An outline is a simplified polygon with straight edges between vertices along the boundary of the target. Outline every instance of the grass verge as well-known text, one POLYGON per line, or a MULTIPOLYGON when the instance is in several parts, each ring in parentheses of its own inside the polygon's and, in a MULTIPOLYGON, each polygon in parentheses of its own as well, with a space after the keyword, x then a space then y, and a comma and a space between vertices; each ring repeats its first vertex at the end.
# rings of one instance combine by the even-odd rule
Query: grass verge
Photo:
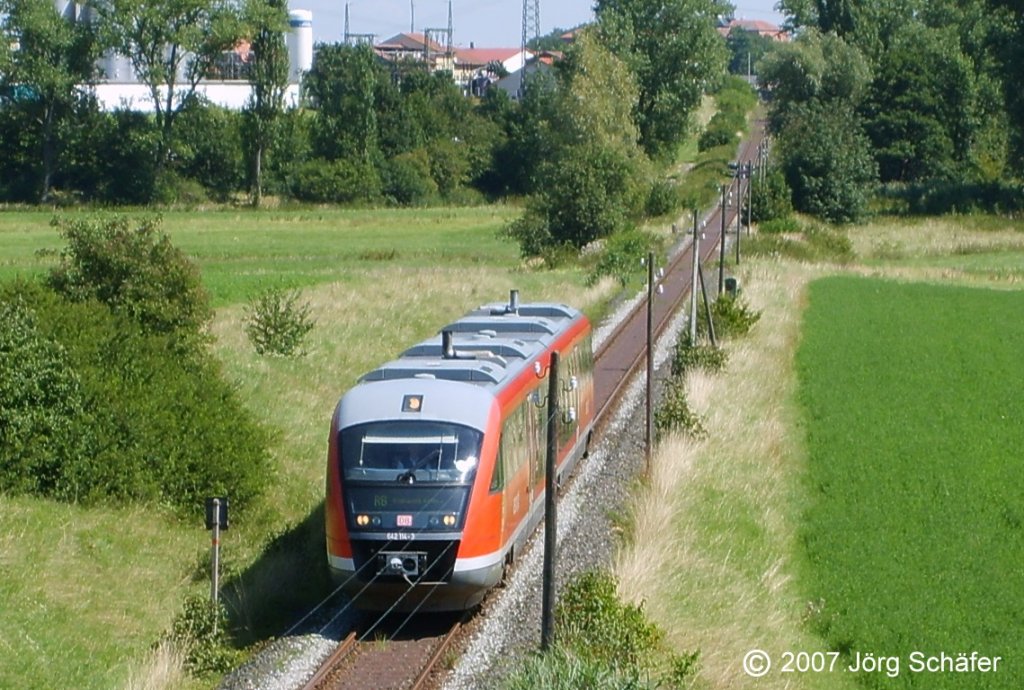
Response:
MULTIPOLYGON (((616 566, 620 592, 627 601, 646 601, 645 611, 662 627, 674 648, 701 651, 696 687, 719 688, 792 688, 793 676, 775 673, 754 680, 743 672, 741 662, 747 651, 760 647, 777 659, 785 649, 820 650, 821 643, 800 624, 806 602, 793 577, 799 572, 799 522, 805 498, 800 487, 804 458, 798 433, 799 410, 795 403, 796 380, 791 359, 800 330, 800 305, 806 281, 819 274, 819 268, 766 261, 744 269, 745 299, 763 315, 747 336, 731 345, 728 368, 717 375, 695 369, 686 375, 685 385, 692 406, 703 420, 708 433, 702 440, 676 433, 659 445, 645 491, 637 494, 632 510, 634 536, 618 555, 616 566)), ((804 688, 850 688, 843 676, 819 675, 800 679, 804 688)))

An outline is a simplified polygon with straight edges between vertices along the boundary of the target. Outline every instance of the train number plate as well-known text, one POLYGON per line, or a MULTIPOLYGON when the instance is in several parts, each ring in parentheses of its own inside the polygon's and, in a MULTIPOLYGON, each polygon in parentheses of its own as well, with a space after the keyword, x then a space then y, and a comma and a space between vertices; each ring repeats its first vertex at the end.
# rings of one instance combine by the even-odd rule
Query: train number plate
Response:
POLYGON ((395 541, 408 540, 413 540, 415 536, 411 533, 401 532, 388 532, 386 535, 387 539, 395 541))

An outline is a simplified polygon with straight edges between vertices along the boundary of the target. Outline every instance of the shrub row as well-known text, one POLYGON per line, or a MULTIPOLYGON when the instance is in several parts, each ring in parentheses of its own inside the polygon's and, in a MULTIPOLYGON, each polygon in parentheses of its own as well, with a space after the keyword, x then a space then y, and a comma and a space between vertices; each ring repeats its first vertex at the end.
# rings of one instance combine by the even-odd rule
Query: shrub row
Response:
POLYGON ((267 433, 251 418, 211 357, 198 352, 187 358, 174 348, 168 335, 145 333, 139 324, 93 300, 71 303, 39 284, 18 282, 0 286, 0 316, 6 325, 0 343, 0 490, 10 493, 28 493, 72 501, 128 500, 154 502, 192 510, 208 495, 230 495, 234 505, 244 506, 267 486, 270 465, 267 433))

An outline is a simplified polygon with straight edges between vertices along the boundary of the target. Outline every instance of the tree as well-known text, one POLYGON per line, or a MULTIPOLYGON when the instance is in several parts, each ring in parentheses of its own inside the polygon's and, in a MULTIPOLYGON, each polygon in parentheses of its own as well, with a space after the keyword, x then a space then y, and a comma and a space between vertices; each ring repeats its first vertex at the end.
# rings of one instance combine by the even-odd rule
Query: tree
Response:
POLYGON ((539 164, 537 192, 529 199, 525 216, 511 226, 510 233, 519 240, 524 254, 535 253, 545 247, 567 245, 578 249, 592 241, 624 229, 639 216, 645 200, 649 175, 648 163, 638 144, 638 131, 631 117, 639 96, 627 65, 603 47, 596 35, 583 31, 562 64, 561 82, 552 102, 554 111, 543 138, 547 143, 547 157, 539 164))
POLYGON ((283 36, 288 27, 287 4, 282 0, 248 0, 245 6, 245 20, 253 37, 251 46, 253 55, 248 76, 253 91, 244 111, 251 147, 250 170, 250 186, 253 205, 259 207, 263 195, 263 161, 274 140, 276 126, 284 109, 284 97, 288 82, 289 59, 283 36))
POLYGON ((101 28, 118 51, 128 57, 139 80, 147 85, 155 110, 156 123, 159 136, 154 158, 158 176, 168 163, 173 144, 173 127, 176 116, 195 93, 199 82, 210 70, 222 53, 234 47, 243 33, 241 19, 234 5, 228 0, 107 0, 95 6, 101 28))
POLYGON ((50 287, 72 301, 98 300, 116 313, 122 314, 139 323, 146 333, 175 336, 177 342, 186 345, 199 342, 212 315, 207 294, 202 284, 198 269, 158 228, 159 219, 146 219, 133 229, 125 216, 105 219, 88 219, 55 221, 68 244, 61 252, 60 264, 52 269, 47 279, 50 287))
POLYGON ((870 141, 864 133, 862 121, 848 104, 833 102, 811 101, 794 112, 779 136, 783 170, 797 209, 834 222, 848 222, 860 220, 866 213, 869 199, 877 179, 877 167, 871 154, 870 141))
POLYGON ((823 34, 813 29, 806 31, 796 42, 780 46, 765 57, 760 66, 761 83, 773 93, 768 123, 772 130, 778 132, 784 128, 791 112, 813 102, 830 103, 857 109, 867 94, 871 83, 871 68, 859 50, 833 34, 823 34))
POLYGON ((597 0, 595 7, 601 39, 613 53, 630 66, 639 89, 636 117, 642 146, 649 155, 658 157, 672 154, 685 135, 692 115, 707 90, 718 82, 725 71, 727 50, 716 29, 717 16, 725 14, 726 5, 718 0, 597 0))
POLYGON ((310 71, 306 76, 304 85, 310 104, 317 112, 317 125, 315 129, 313 146, 315 154, 328 160, 343 158, 357 158, 362 161, 373 161, 379 156, 376 96, 378 84, 384 77, 371 48, 365 45, 355 46, 334 44, 320 46, 310 71))
POLYGON ((975 76, 970 60, 960 52, 958 38, 952 30, 929 28, 918 22, 909 22, 902 27, 881 59, 865 109, 868 132, 874 144, 883 181, 915 181, 927 179, 962 179, 969 161, 977 122, 975 115, 975 76))
POLYGON ((745 30, 739 27, 734 27, 730 32, 726 40, 730 55, 728 69, 731 74, 740 75, 754 74, 758 74, 758 64, 762 57, 774 47, 775 41, 756 32, 745 30))
POLYGON ((23 110, 26 114, 25 125, 32 129, 32 144, 38 151, 36 197, 44 203, 50 199, 55 175, 60 167, 62 136, 77 103, 88 100, 84 87, 93 82, 95 61, 99 53, 97 38, 91 26, 85 22, 70 21, 59 15, 49 0, 0 0, 0 34, 5 42, 18 44, 15 50, 0 50, 0 93, 9 93, 13 98, 12 107, 23 110))

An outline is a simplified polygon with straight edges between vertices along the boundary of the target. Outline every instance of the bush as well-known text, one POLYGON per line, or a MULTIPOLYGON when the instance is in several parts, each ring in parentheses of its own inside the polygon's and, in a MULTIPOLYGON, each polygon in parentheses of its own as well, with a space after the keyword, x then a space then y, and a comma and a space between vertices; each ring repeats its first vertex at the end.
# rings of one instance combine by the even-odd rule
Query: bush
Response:
POLYGON ((554 242, 546 221, 535 212, 528 209, 523 215, 506 225, 500 232, 501 236, 513 239, 519 244, 521 256, 527 258, 542 255, 546 246, 551 246, 554 242))
POLYGON ((182 611, 174 620, 171 631, 166 637, 184 655, 186 668, 194 677, 210 673, 222 674, 231 670, 241 659, 240 653, 230 647, 227 627, 228 623, 227 610, 221 602, 216 605, 205 597, 191 596, 185 600, 182 611))
POLYGON ((164 170, 156 179, 153 194, 153 202, 167 206, 177 205, 192 208, 209 201, 206 190, 201 183, 194 179, 189 178, 171 170, 164 170))
POLYGON ((747 334, 751 328, 760 319, 760 312, 752 310, 744 303, 740 297, 734 297, 727 293, 723 293, 713 302, 711 311, 717 337, 722 338, 741 336, 747 334))
POLYGON ((734 119, 723 117, 721 113, 716 113, 712 118, 707 127, 701 134, 698 140, 698 151, 703 152, 723 145, 735 145, 739 140, 738 132, 742 129, 742 122, 738 128, 734 119))
POLYGON ((591 571, 584 574, 566 586, 555 611, 556 626, 560 636, 564 636, 565 643, 579 658, 602 661, 626 669, 639 669, 649 664, 663 639, 663 632, 654 624, 648 621, 640 606, 625 604, 618 600, 615 577, 604 571, 591 571))
POLYGON ((755 179, 751 197, 751 205, 750 209, 752 221, 759 223, 780 219, 789 218, 793 212, 793 208, 790 189, 782 172, 776 168, 769 168, 762 179, 755 179))
POLYGON ((853 260, 855 256, 852 243, 847 234, 837 229, 819 225, 815 225, 805 229, 804 235, 807 242, 817 256, 842 263, 847 263, 853 260))
POLYGON ((664 216, 675 212, 680 206, 680 195, 674 182, 666 179, 658 179, 653 182, 649 190, 645 206, 645 214, 650 217, 664 216))
POLYGON ((329 161, 322 159, 315 159, 298 166, 291 180, 291 192, 293 197, 299 200, 316 203, 370 203, 380 198, 381 190, 381 183, 375 167, 371 163, 347 159, 329 161))
POLYGON ((47 281, 52 288, 72 301, 99 300, 114 312, 128 317, 140 324, 146 333, 170 335, 179 346, 198 343, 212 315, 208 296, 202 285, 198 268, 179 250, 172 245, 167 235, 158 230, 160 217, 141 220, 135 228, 124 215, 105 219, 56 219, 54 223, 68 244, 60 251, 60 263, 50 271, 47 281))
POLYGON ((12 369, 3 379, 4 394, 0 414, 13 421, 3 426, 4 442, 0 449, 0 465, 6 469, 0 490, 13 493, 31 493, 68 501, 97 502, 106 500, 156 502, 192 512, 209 495, 229 495, 240 509, 263 491, 269 480, 268 436, 239 401, 233 387, 223 378, 219 364, 200 349, 183 358, 170 346, 172 336, 146 333, 139 324, 95 301, 69 302, 39 285, 19 283, 0 288, 0 308, 18 327, 6 332, 0 366, 12 369))
MULTIPOLYGON (((727 362, 728 356, 725 350, 708 345, 694 344, 690 342, 689 332, 685 331, 677 341, 671 362, 671 372, 674 377, 681 377, 689 370, 698 369, 713 373, 723 370, 727 362)), ((701 332, 700 325, 706 326, 706 320, 702 325, 699 321, 698 333, 701 332)))
POLYGON ((299 290, 285 291, 275 287, 262 292, 250 301, 246 318, 245 330, 257 353, 287 356, 302 354, 301 346, 304 339, 314 326, 314 322, 309 316, 309 304, 298 304, 300 296, 299 290))
POLYGON ((46 338, 39 330, 35 311, 19 292, 29 288, 19 285, 10 296, 0 297, 0 321, 4 326, 0 331, 0 488, 6 492, 51 495, 57 492, 60 484, 61 463, 64 458, 78 456, 88 450, 82 430, 85 425, 85 401, 79 379, 71 367, 67 352, 59 343, 46 338))
POLYGON ((672 432, 682 432, 694 438, 701 439, 707 437, 707 432, 699 416, 690 408, 686 398, 685 387, 679 379, 673 379, 667 382, 663 397, 655 411, 654 420, 654 425, 659 439, 672 432))
POLYGON ((197 98, 182 109, 175 121, 174 136, 175 140, 174 147, 182 174, 199 185, 207 193, 219 201, 226 201, 236 192, 241 190, 245 180, 245 163, 243 157, 242 128, 242 115, 235 111, 203 101, 197 98))
POLYGON ((407 206, 424 204, 436 198, 438 194, 438 186, 431 174, 431 167, 427 152, 421 148, 415 151, 399 154, 388 161, 384 168, 384 194, 399 205, 407 206))
POLYGON ((606 242, 596 265, 587 278, 587 285, 594 285, 604 276, 614 277, 624 288, 633 276, 638 275, 643 268, 642 262, 655 244, 653 237, 642 231, 633 229, 612 235, 606 242))
POLYGON ((795 234, 800 232, 802 227, 799 221, 795 217, 791 217, 780 218, 764 221, 758 225, 758 233, 779 235, 782 234, 795 234))

